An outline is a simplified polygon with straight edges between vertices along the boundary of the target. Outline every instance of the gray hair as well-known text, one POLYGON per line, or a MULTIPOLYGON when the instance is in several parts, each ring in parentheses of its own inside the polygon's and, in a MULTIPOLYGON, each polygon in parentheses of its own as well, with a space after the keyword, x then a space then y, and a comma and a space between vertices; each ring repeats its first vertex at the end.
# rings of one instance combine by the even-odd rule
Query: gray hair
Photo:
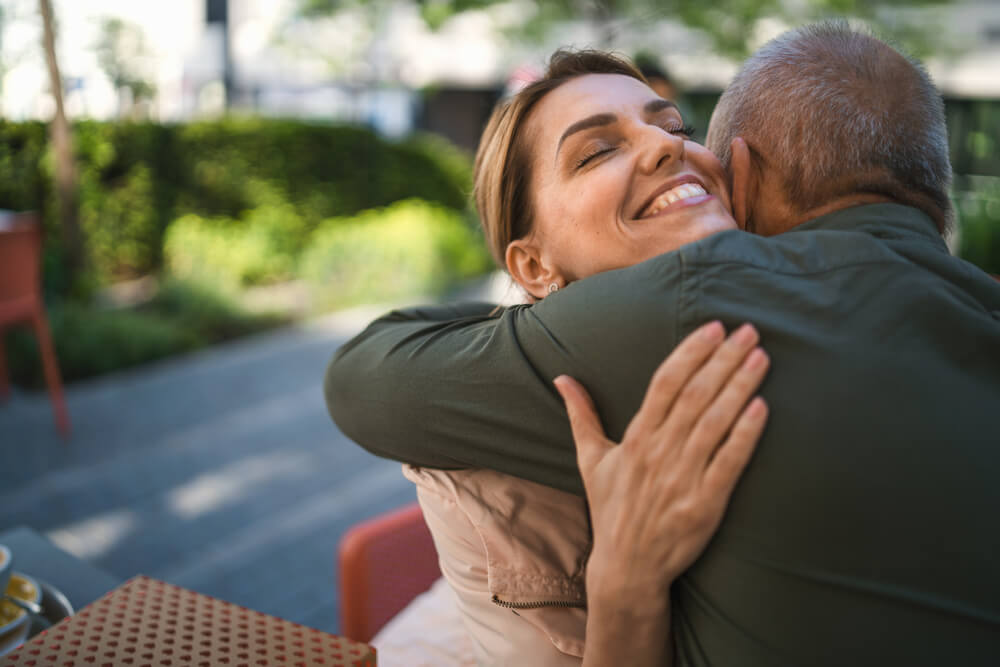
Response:
POLYGON ((844 21, 830 21, 792 30, 770 42, 750 57, 722 96, 712 117, 706 143, 728 169, 731 159, 731 141, 741 135, 756 155, 766 155, 772 168, 780 174, 790 203, 805 212, 839 196, 862 192, 879 194, 921 209, 936 222, 942 234, 952 225, 954 214, 948 194, 951 170, 942 98, 922 65, 871 35, 854 30, 844 21))

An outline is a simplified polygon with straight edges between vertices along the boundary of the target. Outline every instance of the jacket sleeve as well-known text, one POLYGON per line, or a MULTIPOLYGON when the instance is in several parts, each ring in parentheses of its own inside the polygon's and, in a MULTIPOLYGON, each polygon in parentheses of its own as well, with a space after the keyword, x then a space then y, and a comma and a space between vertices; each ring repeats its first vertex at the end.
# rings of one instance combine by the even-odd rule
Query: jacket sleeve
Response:
POLYGON ((551 380, 563 373, 573 376, 590 390, 609 436, 619 440, 640 402, 651 374, 677 340, 676 309, 681 292, 679 288, 680 262, 674 255, 665 255, 640 265, 581 280, 533 305, 497 309, 487 304, 431 307, 392 312, 378 319, 336 353, 325 374, 325 394, 329 412, 344 434, 376 455, 430 468, 488 468, 575 493, 583 494, 566 412, 551 380))

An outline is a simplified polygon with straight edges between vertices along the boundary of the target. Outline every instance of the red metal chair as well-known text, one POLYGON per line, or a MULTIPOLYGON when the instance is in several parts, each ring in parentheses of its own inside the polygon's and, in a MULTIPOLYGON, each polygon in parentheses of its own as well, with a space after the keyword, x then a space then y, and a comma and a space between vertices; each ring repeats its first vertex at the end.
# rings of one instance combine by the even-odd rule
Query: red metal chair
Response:
POLYGON ((63 394, 61 379, 44 308, 40 283, 41 227, 36 215, 32 213, 2 213, 0 217, 0 399, 6 398, 9 392, 3 336, 3 331, 15 324, 30 324, 37 339, 43 364, 44 373, 59 432, 65 437, 69 435, 70 424, 63 394))
POLYGON ((413 503, 400 509, 385 513, 353 526, 339 542, 339 557, 341 634, 357 641, 368 642, 383 626, 415 597, 429 588, 441 575, 434 545, 418 504, 413 503))

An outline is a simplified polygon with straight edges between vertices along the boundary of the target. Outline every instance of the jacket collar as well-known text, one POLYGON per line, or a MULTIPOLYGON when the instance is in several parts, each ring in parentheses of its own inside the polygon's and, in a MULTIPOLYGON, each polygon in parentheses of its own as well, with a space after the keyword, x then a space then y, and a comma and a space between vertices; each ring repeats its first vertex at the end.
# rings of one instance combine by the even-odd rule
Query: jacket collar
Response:
POLYGON ((799 231, 819 230, 864 232, 886 240, 921 240, 929 242, 947 252, 947 247, 932 219, 919 209, 895 203, 878 203, 861 205, 842 209, 805 222, 784 233, 789 234, 799 231))

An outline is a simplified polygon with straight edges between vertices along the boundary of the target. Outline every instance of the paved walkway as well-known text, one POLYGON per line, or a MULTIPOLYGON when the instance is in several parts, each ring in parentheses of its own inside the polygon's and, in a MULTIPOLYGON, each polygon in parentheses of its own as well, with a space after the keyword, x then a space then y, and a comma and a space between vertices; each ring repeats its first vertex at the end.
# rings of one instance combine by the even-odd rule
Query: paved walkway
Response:
MULTIPOLYGON (((24 524, 49 537, 55 544, 122 579, 141 573, 333 633, 339 628, 334 563, 335 545, 346 528, 357 521, 414 499, 413 486, 402 477, 397 464, 372 457, 342 436, 327 416, 321 393, 322 372, 333 351, 378 312, 368 309, 334 315, 297 328, 286 329, 70 387, 67 396, 74 434, 68 443, 57 436, 47 395, 18 393, 0 407, 0 530, 24 524)), ((30 563, 19 564, 30 574, 30 563)))

